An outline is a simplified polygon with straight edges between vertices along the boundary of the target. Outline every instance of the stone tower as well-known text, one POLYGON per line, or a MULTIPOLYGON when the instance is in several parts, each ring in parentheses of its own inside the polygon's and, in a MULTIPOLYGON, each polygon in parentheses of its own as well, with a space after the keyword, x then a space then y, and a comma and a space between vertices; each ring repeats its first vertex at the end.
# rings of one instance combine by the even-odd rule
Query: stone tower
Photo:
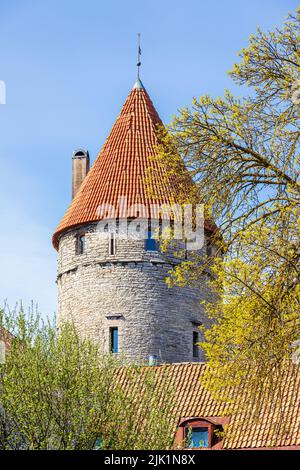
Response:
MULTIPOLYGON (((124 354, 128 359, 139 361, 183 362, 203 360, 202 352, 194 345, 199 339, 199 326, 206 322, 201 301, 211 295, 204 276, 201 288, 167 288, 166 279, 169 270, 179 261, 175 256, 166 258, 160 251, 158 243, 148 231, 144 238, 124 236, 122 221, 148 220, 150 211, 152 219, 160 219, 160 214, 153 212, 153 204, 175 204, 178 187, 176 177, 169 175, 164 167, 151 158, 157 152, 158 128, 162 123, 142 83, 138 80, 129 95, 100 153, 89 172, 88 152, 81 150, 73 153, 73 200, 53 236, 53 243, 58 252, 58 322, 73 321, 82 336, 89 336, 101 344, 103 351, 124 354), (147 187, 147 168, 154 167, 152 184, 158 188, 158 194, 150 197, 147 187), (113 219, 118 222, 111 225, 113 219)), ((205 226, 205 240, 214 228, 206 221, 205 226)))

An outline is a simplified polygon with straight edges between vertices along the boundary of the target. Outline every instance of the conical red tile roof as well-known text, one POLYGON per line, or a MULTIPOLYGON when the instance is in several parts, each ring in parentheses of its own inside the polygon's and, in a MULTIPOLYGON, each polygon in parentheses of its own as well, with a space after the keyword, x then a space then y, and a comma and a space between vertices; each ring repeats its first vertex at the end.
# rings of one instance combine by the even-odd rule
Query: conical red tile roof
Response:
POLYGON ((118 209, 118 203, 121 197, 126 197, 128 207, 137 204, 142 204, 149 208, 151 204, 173 204, 176 200, 176 195, 179 191, 179 184, 174 175, 169 176, 166 168, 151 157, 156 154, 158 142, 158 129, 162 123, 147 92, 139 80, 130 93, 102 149, 56 230, 53 236, 54 247, 58 249, 58 241, 61 234, 70 228, 97 221, 107 217, 106 205, 110 205, 116 208, 115 216, 143 216, 143 214, 131 213, 122 214, 118 209), (147 170, 149 166, 155 170, 151 174, 151 186, 156 187, 155 196, 149 197, 149 183, 147 183, 147 170))

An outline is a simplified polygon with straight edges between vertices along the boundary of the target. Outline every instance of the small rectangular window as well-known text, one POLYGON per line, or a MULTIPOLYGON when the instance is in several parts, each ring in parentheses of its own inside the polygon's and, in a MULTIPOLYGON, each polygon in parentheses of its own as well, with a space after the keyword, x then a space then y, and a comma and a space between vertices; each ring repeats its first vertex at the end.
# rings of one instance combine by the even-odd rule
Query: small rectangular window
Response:
POLYGON ((118 353, 118 327, 114 327, 110 328, 110 352, 113 353, 118 353))
POLYGON ((114 233, 110 233, 109 236, 109 254, 111 255, 115 255, 116 251, 116 242, 115 235, 114 233))
POLYGON ((199 333, 198 331, 194 331, 193 334, 193 356, 194 358, 198 358, 199 356, 199 349, 198 345, 199 339, 199 333))
POLYGON ((103 442, 101 437, 97 437, 94 444, 93 449, 94 450, 101 450, 102 448, 102 446, 103 442))
POLYGON ((77 253, 78 255, 85 254, 86 250, 86 245, 85 234, 81 234, 83 235, 78 236, 77 241, 77 253))
POLYGON ((147 237, 145 241, 145 250, 148 251, 157 251, 157 242, 153 237, 152 239, 152 235, 151 231, 148 231, 147 237))

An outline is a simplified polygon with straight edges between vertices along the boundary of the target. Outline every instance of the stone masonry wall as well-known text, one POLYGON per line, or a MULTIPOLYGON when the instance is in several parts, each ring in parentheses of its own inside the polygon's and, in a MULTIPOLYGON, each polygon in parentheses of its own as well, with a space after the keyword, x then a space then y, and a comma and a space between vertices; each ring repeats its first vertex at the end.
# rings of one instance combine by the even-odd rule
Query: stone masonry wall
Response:
POLYGON ((193 331, 198 331, 199 325, 207 323, 201 301, 212 295, 204 276, 201 289, 176 287, 168 288, 166 278, 172 266, 170 261, 166 262, 163 255, 158 252, 146 252, 144 240, 134 240, 122 239, 116 234, 116 255, 109 255, 109 233, 95 231, 95 225, 91 224, 80 229, 67 231, 61 238, 59 244, 58 277, 59 310, 58 315, 59 322, 72 320, 81 334, 92 338, 101 344, 104 352, 109 352, 109 328, 115 326, 119 327, 119 351, 130 360, 148 362, 149 356, 159 356, 162 362, 183 362, 205 360, 201 351, 198 358, 193 357, 193 331), (77 255, 76 244, 79 233, 85 233, 86 249, 85 254, 77 255))

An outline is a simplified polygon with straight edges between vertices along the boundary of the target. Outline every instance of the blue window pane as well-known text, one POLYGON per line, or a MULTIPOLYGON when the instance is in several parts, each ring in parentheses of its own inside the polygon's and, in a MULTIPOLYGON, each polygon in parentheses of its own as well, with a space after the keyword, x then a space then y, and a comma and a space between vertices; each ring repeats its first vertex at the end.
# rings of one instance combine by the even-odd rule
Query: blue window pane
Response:
POLYGON ((96 450, 101 450, 102 446, 102 438, 100 437, 98 437, 95 442, 94 445, 93 449, 96 450))
POLYGON ((145 250, 148 251, 155 251, 157 250, 157 246, 156 241, 154 238, 151 238, 152 234, 150 230, 148 233, 148 237, 145 241, 145 250))
POLYGON ((187 433, 188 441, 187 443, 189 448, 199 448, 203 447, 206 448, 209 446, 209 443, 208 428, 202 427, 198 427, 200 428, 193 427, 195 428, 191 428, 187 429, 187 433))
POLYGON ((112 328, 111 328, 110 332, 111 338, 110 337, 111 345, 111 352, 114 353, 118 353, 118 328, 116 327, 112 328))

